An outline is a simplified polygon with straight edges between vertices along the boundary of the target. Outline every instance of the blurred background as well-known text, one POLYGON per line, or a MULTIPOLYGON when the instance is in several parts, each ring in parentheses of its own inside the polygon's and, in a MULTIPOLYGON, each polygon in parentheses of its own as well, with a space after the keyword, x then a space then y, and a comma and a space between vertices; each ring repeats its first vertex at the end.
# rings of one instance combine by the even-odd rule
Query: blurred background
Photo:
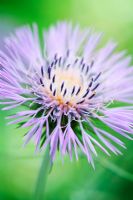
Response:
MULTIPOLYGON (((82 27, 87 26, 94 27, 96 30, 103 31, 106 39, 112 38, 119 43, 119 49, 127 49, 128 53, 133 54, 133 0, 110 0, 112 1, 103 0, 27 0, 20 1, 16 0, 0 0, 0 48, 2 45, 2 38, 6 36, 11 31, 16 27, 26 24, 31 24, 35 21, 41 30, 48 27, 58 21, 62 20, 66 20, 81 24, 82 27)), ((133 199, 133 142, 123 139, 128 149, 123 151, 123 156, 112 156, 108 158, 99 151, 99 157, 95 159, 96 170, 93 170, 88 164, 87 160, 82 156, 77 163, 74 159, 71 163, 67 157, 63 165, 60 158, 58 155, 48 179, 45 192, 45 200, 108 200, 129 200, 133 199)), ((7 126, 6 124, 5 117, 12 113, 8 112, 0 111, 0 200, 32 200, 36 181, 42 158, 42 155, 35 155, 34 150, 34 146, 31 142, 26 148, 22 148, 24 131, 16 128, 14 125, 7 126)))

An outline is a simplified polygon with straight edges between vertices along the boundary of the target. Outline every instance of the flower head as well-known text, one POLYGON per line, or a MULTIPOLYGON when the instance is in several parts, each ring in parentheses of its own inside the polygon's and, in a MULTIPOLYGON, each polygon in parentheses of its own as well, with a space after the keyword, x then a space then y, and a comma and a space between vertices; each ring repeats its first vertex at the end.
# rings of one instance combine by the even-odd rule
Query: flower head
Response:
POLYGON ((49 28, 49 30, 44 32, 44 44, 40 46, 37 27, 34 25, 32 29, 28 26, 16 30, 15 34, 5 39, 5 43, 6 53, 0 51, 0 94, 1 104, 5 104, 4 110, 12 109, 21 105, 25 106, 24 111, 19 111, 14 115, 7 117, 14 120, 9 123, 21 123, 21 127, 31 127, 25 136, 25 144, 33 137, 36 145, 36 150, 43 149, 49 144, 50 146, 50 154, 53 161, 58 148, 62 155, 68 153, 71 159, 73 150, 78 160, 78 146, 87 157, 89 162, 93 165, 92 154, 97 155, 95 146, 97 146, 109 156, 109 150, 116 154, 120 153, 117 146, 125 147, 122 141, 116 137, 118 134, 130 139, 133 132, 132 128, 133 122, 133 68, 130 66, 131 58, 125 55, 125 51, 118 53, 113 53, 116 47, 115 42, 109 42, 102 48, 96 48, 99 44, 102 34, 96 33, 89 29, 81 31, 79 26, 73 27, 71 23, 63 22, 49 28))

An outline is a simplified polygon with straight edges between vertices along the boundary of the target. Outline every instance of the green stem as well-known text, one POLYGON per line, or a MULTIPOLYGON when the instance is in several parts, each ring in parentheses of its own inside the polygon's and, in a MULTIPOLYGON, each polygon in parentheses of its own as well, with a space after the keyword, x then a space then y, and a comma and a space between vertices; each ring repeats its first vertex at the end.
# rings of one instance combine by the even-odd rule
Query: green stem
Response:
POLYGON ((34 196, 34 198, 32 199, 37 200, 43 200, 44 198, 44 194, 47 178, 50 170, 51 162, 51 161, 49 153, 49 148, 47 148, 44 156, 42 162, 39 172, 36 184, 34 196))

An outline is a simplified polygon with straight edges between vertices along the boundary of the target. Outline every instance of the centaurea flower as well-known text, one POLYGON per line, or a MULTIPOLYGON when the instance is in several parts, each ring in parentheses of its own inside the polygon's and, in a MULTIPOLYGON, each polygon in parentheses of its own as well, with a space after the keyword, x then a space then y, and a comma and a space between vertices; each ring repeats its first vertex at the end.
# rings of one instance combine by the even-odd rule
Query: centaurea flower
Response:
POLYGON ((87 157, 89 162, 94 166, 92 154, 97 155, 95 145, 108 155, 110 155, 109 150, 117 155, 121 153, 117 146, 125 147, 123 142, 114 135, 113 132, 128 138, 132 140, 133 112, 133 69, 130 65, 131 57, 126 55, 125 51, 118 53, 114 53, 116 46, 115 42, 110 41, 102 48, 98 48, 102 33, 94 33, 91 29, 81 30, 79 26, 74 26, 70 23, 62 22, 50 27, 48 31, 44 31, 44 40, 43 45, 40 45, 37 26, 35 24, 32 28, 26 26, 16 30, 16 33, 5 39, 5 43, 6 53, 0 50, 0 96, 1 104, 5 105, 4 110, 9 110, 21 106, 25 106, 24 111, 19 111, 14 115, 7 117, 12 120, 10 124, 19 124, 23 127, 31 127, 25 136, 25 141, 26 145, 33 137, 36 145, 36 150, 44 149, 48 144, 50 147, 50 154, 53 161, 57 150, 58 149, 64 156, 67 152, 72 160, 73 150, 77 159, 79 147, 87 157))

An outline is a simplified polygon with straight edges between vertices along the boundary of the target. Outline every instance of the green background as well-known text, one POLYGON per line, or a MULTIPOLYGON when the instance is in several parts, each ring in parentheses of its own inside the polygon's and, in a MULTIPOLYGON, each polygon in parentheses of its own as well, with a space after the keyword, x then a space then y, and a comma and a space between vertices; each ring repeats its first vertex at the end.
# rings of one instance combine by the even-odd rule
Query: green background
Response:
MULTIPOLYGON (((119 42, 119 49, 127 49, 128 53, 133 54, 133 0, 48 0, 9 0, 0 0, 0 36, 1 38, 7 34, 9 30, 13 30, 14 27, 35 22, 39 25, 40 30, 48 27, 58 21, 62 20, 66 20, 81 24, 82 27, 87 26, 93 27, 97 30, 105 32, 105 38, 107 39, 112 38, 119 42)), ((112 156, 108 158, 99 151, 99 156, 95 160, 96 169, 94 170, 89 165, 85 157, 81 157, 77 163, 74 159, 71 163, 67 157, 66 157, 63 165, 60 158, 58 155, 48 179, 45 192, 45 199, 48 200, 108 200, 129 200, 133 199, 133 142, 123 139, 127 146, 127 150, 124 150, 122 156, 112 156)), ((11 113, 9 112, 0 111, 0 200, 24 200, 33 199, 33 194, 38 173, 42 158, 42 155, 38 155, 34 153, 34 146, 32 142, 25 148, 22 147, 23 143, 23 137, 24 131, 19 129, 12 125, 7 127, 4 117, 11 113)))

